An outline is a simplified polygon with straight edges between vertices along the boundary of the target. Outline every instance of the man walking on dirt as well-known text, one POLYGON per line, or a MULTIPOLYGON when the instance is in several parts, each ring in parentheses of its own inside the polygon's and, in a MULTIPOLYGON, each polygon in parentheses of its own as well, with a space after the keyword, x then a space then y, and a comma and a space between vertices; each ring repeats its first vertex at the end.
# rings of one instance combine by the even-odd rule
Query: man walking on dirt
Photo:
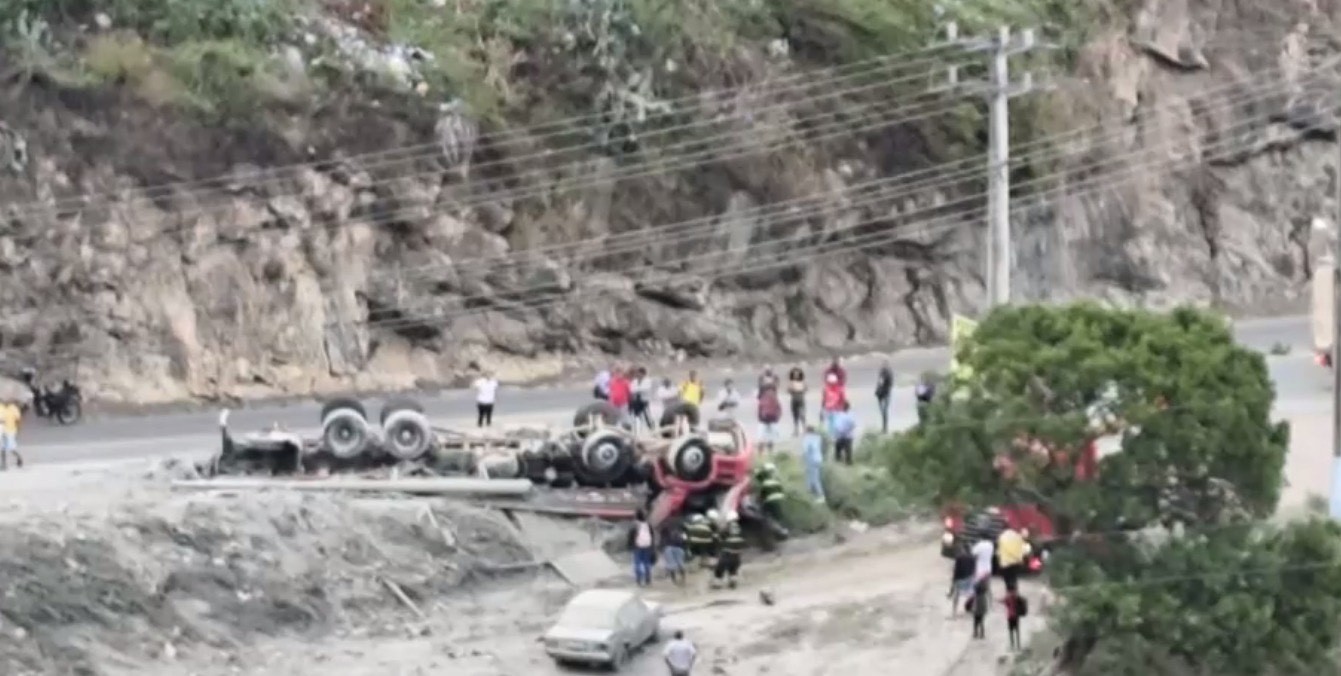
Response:
POLYGON ((736 579, 740 569, 745 545, 737 514, 732 512, 727 515, 727 523, 720 541, 717 561, 714 571, 714 577, 711 584, 712 588, 719 589, 724 580, 729 588, 735 589, 737 585, 736 579))
POLYGON ((663 654, 664 660, 669 670, 670 676, 690 676, 697 657, 697 651, 693 643, 685 638, 683 631, 677 630, 674 634, 673 640, 668 643, 663 654))
POLYGON ((17 434, 21 423, 22 413, 20 406, 14 400, 9 400, 0 405, 0 471, 8 468, 7 456, 12 453, 17 468, 23 468, 23 459, 18 450, 17 434))
POLYGON ((880 411, 882 423, 882 433, 888 434, 889 430, 889 409, 894 377, 890 363, 886 360, 880 368, 875 389, 875 394, 880 411))

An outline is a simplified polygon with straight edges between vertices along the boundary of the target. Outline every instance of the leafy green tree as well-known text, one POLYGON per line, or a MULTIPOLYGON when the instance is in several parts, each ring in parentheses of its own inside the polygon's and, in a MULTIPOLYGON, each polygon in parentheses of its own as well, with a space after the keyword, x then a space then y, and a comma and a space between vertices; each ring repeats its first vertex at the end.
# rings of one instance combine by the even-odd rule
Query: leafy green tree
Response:
POLYGON ((1237 345, 1225 320, 1191 308, 1163 314, 1079 304, 1063 307, 1010 307, 989 314, 957 356, 973 376, 944 385, 926 423, 883 448, 891 474, 902 484, 922 487, 928 500, 979 505, 1009 502, 1038 503, 1071 542, 1052 558, 1049 578, 1060 601, 1052 620, 1066 643, 1062 663, 1071 673, 1113 676, 1160 674, 1293 674, 1327 667, 1341 633, 1341 531, 1326 520, 1268 529, 1260 521, 1276 511, 1290 430, 1270 417, 1274 393, 1263 356, 1237 345), (1076 469, 1084 448, 1097 438, 1102 449, 1096 475, 1079 476, 1076 469))

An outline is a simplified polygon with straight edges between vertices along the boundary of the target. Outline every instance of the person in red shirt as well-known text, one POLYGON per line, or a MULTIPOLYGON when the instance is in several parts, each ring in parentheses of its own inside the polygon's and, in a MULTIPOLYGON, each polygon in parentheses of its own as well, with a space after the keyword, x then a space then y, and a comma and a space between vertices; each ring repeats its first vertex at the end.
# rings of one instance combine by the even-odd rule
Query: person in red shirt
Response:
POLYGON ((830 373, 826 375, 826 381, 822 392, 821 411, 821 424, 826 426, 829 417, 842 409, 847 400, 841 379, 834 374, 830 373))
POLYGON ((1013 591, 1008 591, 1002 601, 1005 608, 1005 612, 1008 626, 1009 640, 1009 645, 1012 650, 1016 650, 1020 649, 1020 632, 1019 623, 1021 615, 1022 601, 1017 592, 1013 591))
POLYGON ((837 382, 839 386, 845 388, 846 384, 846 370, 841 366, 841 362, 839 356, 834 356, 830 364, 825 371, 825 380, 828 381, 831 374, 837 377, 837 382))
POLYGON ((621 411, 627 413, 629 404, 631 400, 631 383, 624 369, 618 367, 612 374, 609 386, 609 402, 621 411))

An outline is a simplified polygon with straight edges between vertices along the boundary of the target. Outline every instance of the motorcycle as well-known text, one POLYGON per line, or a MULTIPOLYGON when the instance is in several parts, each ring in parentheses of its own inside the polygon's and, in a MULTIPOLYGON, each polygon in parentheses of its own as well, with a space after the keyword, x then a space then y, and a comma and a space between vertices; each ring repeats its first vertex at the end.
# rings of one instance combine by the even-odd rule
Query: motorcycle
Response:
POLYGON ((64 425, 76 424, 82 417, 82 394, 78 386, 68 379, 63 380, 58 388, 42 387, 37 383, 35 370, 25 369, 22 378, 32 394, 31 402, 23 408, 26 415, 29 406, 35 415, 44 418, 51 418, 64 425))

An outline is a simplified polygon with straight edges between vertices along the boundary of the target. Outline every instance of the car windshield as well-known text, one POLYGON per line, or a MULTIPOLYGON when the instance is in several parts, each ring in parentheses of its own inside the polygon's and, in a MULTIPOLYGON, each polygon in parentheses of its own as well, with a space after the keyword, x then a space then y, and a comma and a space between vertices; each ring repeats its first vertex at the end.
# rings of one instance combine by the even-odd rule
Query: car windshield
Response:
POLYGON ((573 605, 566 609, 558 622, 558 626, 576 629, 591 629, 607 630, 615 628, 615 610, 607 607, 584 605, 573 605))

